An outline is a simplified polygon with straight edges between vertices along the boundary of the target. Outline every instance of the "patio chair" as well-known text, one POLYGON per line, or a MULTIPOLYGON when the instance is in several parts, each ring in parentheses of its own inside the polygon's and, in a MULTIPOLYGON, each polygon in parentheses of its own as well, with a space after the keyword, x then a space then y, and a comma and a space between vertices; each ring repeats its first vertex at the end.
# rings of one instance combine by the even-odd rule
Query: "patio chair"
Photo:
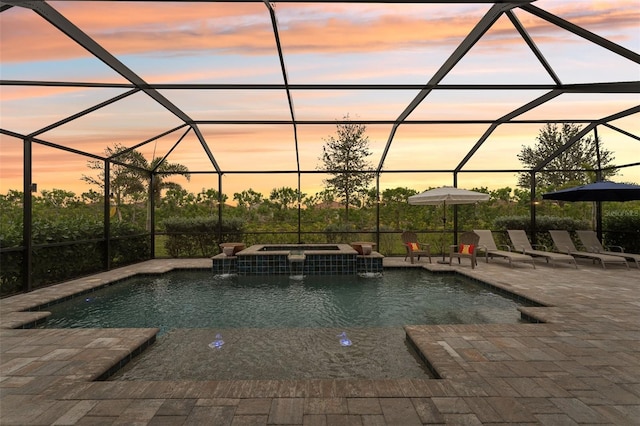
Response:
POLYGON ((474 232, 469 231, 462 234, 459 239, 459 244, 450 246, 449 264, 451 267, 453 258, 457 258, 459 265, 461 262, 461 258, 469 258, 471 261, 472 270, 477 265, 476 250, 480 237, 474 232))
POLYGON ((546 262, 555 266, 555 262, 566 262, 573 263, 577 270, 577 264, 575 258, 568 254, 548 251, 545 245, 534 245, 532 246, 525 231, 523 230, 507 230, 508 234, 514 249, 514 251, 529 255, 531 256, 544 258, 546 262))
POLYGON ((530 262, 535 270, 535 263, 533 257, 529 255, 521 253, 513 252, 509 246, 505 246, 506 250, 499 249, 496 244, 491 231, 489 230, 474 230, 480 237, 479 248, 485 255, 486 262, 488 263, 490 257, 492 258, 496 257, 508 260, 510 268, 512 267, 514 262, 530 262))
POLYGON ((418 242, 417 236, 414 232, 408 231, 404 231, 401 235, 402 240, 406 250, 406 254, 404 260, 406 260, 408 256, 412 265, 415 257, 419 261, 422 256, 428 257, 431 264, 432 262, 430 251, 430 244, 422 244, 418 242))
POLYGON ((575 246, 568 231, 564 230, 550 230, 549 232, 556 248, 558 252, 570 254, 575 257, 590 259, 594 262, 599 261, 604 270, 606 267, 606 263, 623 263, 628 269, 628 265, 625 258, 603 254, 582 251, 578 251, 575 246))
POLYGON ((635 262, 636 267, 640 269, 640 254, 637 254, 624 252, 624 248, 620 246, 603 246, 597 236, 596 232, 589 230, 578 230, 576 232, 583 246, 587 251, 592 252, 614 256, 623 257, 628 261, 630 260, 635 262), (612 250, 613 248, 617 248, 617 250, 612 250))

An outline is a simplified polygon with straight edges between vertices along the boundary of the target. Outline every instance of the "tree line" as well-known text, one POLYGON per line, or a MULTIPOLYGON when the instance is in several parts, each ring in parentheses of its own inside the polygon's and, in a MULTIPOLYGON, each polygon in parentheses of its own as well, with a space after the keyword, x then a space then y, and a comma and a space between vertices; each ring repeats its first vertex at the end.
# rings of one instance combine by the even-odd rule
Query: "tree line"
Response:
MULTIPOLYGON (((336 135, 326 138, 318 168, 328 175, 320 192, 308 194, 287 186, 273 188, 267 195, 249 188, 230 195, 236 205, 230 205, 228 196, 211 187, 192 193, 171 180, 172 175, 191 176, 186 167, 159 157, 148 160, 137 151, 120 145, 107 148, 105 155, 110 159, 107 178, 104 161, 88 161, 89 173, 82 178, 93 187, 80 195, 66 189, 44 189, 32 195, 32 239, 34 246, 33 283, 38 286, 101 270, 107 256, 112 266, 143 260, 150 257, 151 198, 155 207, 156 256, 213 255, 217 249, 217 239, 211 235, 221 232, 228 238, 240 238, 248 244, 296 242, 302 232, 305 242, 346 242, 380 237, 379 251, 386 255, 401 254, 403 250, 398 234, 405 230, 419 231, 422 242, 431 243, 434 251, 445 250, 452 237, 451 229, 446 229, 448 242, 441 241, 443 206, 409 206, 407 198, 429 188, 390 187, 379 192, 370 185, 374 177, 367 159, 370 155, 365 125, 348 123, 338 125, 336 135), (104 244, 104 212, 109 211, 110 251, 104 244), (107 187, 110 195, 106 201, 104 195, 107 187), (222 222, 218 221, 219 208, 222 212, 222 222), (199 231, 203 238, 195 237, 199 231)), ((516 186, 493 189, 486 187, 466 188, 491 195, 489 201, 473 205, 447 206, 446 216, 451 218, 455 207, 458 215, 459 230, 480 229, 500 229, 506 224, 528 227, 532 201, 530 191, 530 173, 520 173, 516 186)), ((613 154, 603 147, 602 141, 584 138, 549 164, 551 170, 536 174, 536 194, 614 176, 618 171, 612 167, 613 154)), ((2 296, 21 289, 23 230, 23 193, 16 189, 0 195, 0 244, 3 266, 0 278, 2 296)), ((581 130, 574 124, 546 125, 540 132, 533 147, 523 146, 518 158, 527 170, 532 168, 581 130)), ((536 206, 538 220, 547 227, 565 223, 556 218, 570 218, 574 226, 587 227, 593 220, 593 207, 584 203, 545 202, 536 206)), ((609 203, 604 208, 610 219, 604 224, 614 231, 609 238, 631 233, 632 241, 636 241, 640 216, 640 201, 624 203, 609 203)), ((633 251, 628 239, 617 242, 633 251)))
MULTIPOLYGON (((162 230, 162 221, 174 216, 191 217, 217 215, 220 203, 227 216, 244 220, 248 226, 274 221, 283 226, 297 218, 298 206, 302 207, 303 224, 314 229, 321 225, 335 224, 346 229, 372 228, 374 208, 379 205, 381 226, 395 230, 405 229, 412 226, 421 229, 437 228, 438 221, 432 221, 431 213, 434 209, 416 208, 407 204, 407 198, 420 191, 405 187, 385 189, 380 194, 370 186, 375 174, 365 171, 373 169, 367 159, 371 154, 365 125, 351 122, 348 115, 336 127, 336 134, 325 138, 318 168, 331 176, 323 181, 325 188, 314 194, 302 193, 299 189, 284 186, 273 189, 266 195, 249 188, 231 195, 236 207, 228 205, 229 196, 212 188, 204 188, 198 193, 191 192, 171 180, 171 175, 180 175, 190 180, 190 173, 186 166, 157 157, 147 160, 139 151, 117 144, 105 149, 105 158, 111 159, 107 178, 104 161, 92 160, 87 163, 90 173, 81 177, 92 189, 79 195, 64 189, 41 190, 40 195, 33 194, 34 217, 46 216, 45 211, 65 209, 65 213, 57 213, 59 218, 79 213, 101 219, 104 211, 104 192, 108 181, 111 221, 127 222, 146 230, 151 229, 150 193, 155 205, 156 227, 162 230), (342 211, 331 207, 342 206, 342 211), (317 221, 319 226, 310 225, 317 221)), ((614 155, 603 146, 603 142, 587 136, 553 159, 547 167, 551 170, 536 174, 536 190, 538 194, 613 176, 618 173, 613 165, 614 155), (599 173, 584 170, 602 170, 599 173)), ((492 195, 489 203, 471 207, 476 217, 507 214, 528 215, 532 201, 530 193, 531 177, 530 173, 519 173, 516 188, 507 187, 490 190, 486 187, 468 188, 492 195)), ((580 132, 580 126, 570 123, 546 124, 539 132, 532 146, 523 146, 517 158, 526 169, 533 168, 580 132)), ((0 195, 5 226, 12 228, 7 222, 21 223, 18 210, 22 202, 22 192, 11 189, 6 195, 0 195)), ((545 203, 538 206, 540 214, 561 214, 593 220, 591 208, 586 215, 582 204, 573 206, 562 203, 545 203)), ((458 207, 464 216, 465 207, 458 207)))

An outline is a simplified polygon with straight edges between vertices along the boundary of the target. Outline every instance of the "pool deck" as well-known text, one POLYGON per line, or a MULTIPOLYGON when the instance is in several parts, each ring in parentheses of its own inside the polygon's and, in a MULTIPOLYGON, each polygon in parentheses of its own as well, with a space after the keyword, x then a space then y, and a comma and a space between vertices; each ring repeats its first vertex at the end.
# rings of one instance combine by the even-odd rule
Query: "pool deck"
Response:
MULTIPOLYGON (((37 321, 40 314, 21 310, 138 273, 159 273, 175 268, 209 268, 211 259, 154 260, 0 300, 0 425, 272 425, 391 425, 406 426, 427 424, 502 425, 511 424, 574 425, 583 424, 640 425, 640 269, 612 266, 606 269, 580 260, 578 271, 569 265, 549 266, 538 260, 535 271, 530 265, 494 260, 487 264, 482 259, 473 271, 467 261, 452 269, 546 305, 525 310, 543 324, 412 326, 404 328, 442 378, 412 380, 184 381, 179 382, 95 381, 152 342, 156 329, 13 329, 21 323, 37 321)), ((396 257, 383 259, 385 267, 424 267, 435 270, 449 270, 449 266, 422 260, 413 265, 396 257)))

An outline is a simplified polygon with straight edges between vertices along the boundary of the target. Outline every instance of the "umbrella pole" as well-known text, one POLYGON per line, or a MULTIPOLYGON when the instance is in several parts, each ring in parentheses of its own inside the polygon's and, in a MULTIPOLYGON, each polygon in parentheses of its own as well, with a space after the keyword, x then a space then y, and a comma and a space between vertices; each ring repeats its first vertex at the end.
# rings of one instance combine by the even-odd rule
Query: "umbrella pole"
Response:
POLYGON ((447 201, 443 202, 443 214, 442 218, 443 226, 441 237, 442 260, 437 262, 443 264, 449 263, 445 261, 445 244, 446 222, 446 202, 447 201))

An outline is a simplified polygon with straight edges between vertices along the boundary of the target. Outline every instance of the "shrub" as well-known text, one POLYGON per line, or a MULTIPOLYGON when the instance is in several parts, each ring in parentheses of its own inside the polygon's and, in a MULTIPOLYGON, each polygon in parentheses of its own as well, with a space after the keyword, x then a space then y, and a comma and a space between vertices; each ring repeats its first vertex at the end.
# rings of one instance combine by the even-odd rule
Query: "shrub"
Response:
POLYGON ((608 215, 603 216, 603 227, 604 233, 603 237, 605 245, 612 246, 620 246, 624 248, 626 252, 635 253, 640 253, 640 213, 631 211, 627 212, 623 211, 608 215))
POLYGON ((120 266, 150 259, 151 251, 151 243, 150 236, 136 225, 126 222, 119 222, 111 225, 111 266, 120 266))
MULTIPOLYGON (((34 220, 32 231, 33 247, 31 269, 31 287, 36 288, 105 270, 105 247, 103 222, 84 217, 62 217, 54 216, 34 220)), ((114 223, 111 227, 111 262, 114 267, 149 259, 150 255, 150 240, 147 234, 141 234, 142 230, 129 223, 114 223)), ((0 259, 2 266, 0 270, 0 294, 4 296, 21 291, 24 282, 23 269, 22 231, 20 226, 20 233, 15 232, 7 233, 2 238, 2 247, 16 247, 17 251, 7 251, 2 253, 0 259)))
POLYGON ((198 217, 192 218, 172 217, 165 220, 162 224, 167 234, 165 246, 169 255, 173 257, 207 257, 212 256, 220 252, 218 244, 223 242, 242 241, 243 237, 243 232, 242 221, 238 219, 223 220, 221 226, 216 218, 208 217, 198 217), (218 241, 218 234, 222 235, 220 241, 218 241))
POLYGON ((335 244, 342 243, 348 243, 355 240, 351 233, 355 230, 354 226, 348 223, 336 223, 334 224, 330 224, 325 227, 324 232, 327 243, 335 244))

